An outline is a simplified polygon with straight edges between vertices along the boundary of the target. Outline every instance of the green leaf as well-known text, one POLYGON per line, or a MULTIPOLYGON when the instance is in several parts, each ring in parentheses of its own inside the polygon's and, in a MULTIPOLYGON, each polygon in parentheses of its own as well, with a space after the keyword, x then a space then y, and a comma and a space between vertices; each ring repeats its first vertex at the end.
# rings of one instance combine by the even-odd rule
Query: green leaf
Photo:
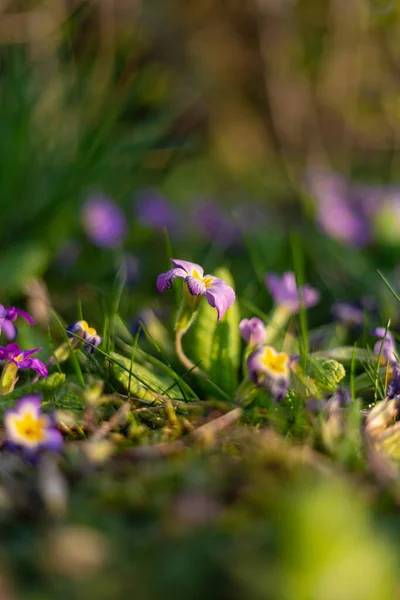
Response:
POLYGON ((209 306, 204 298, 200 305, 195 323, 192 326, 185 338, 184 344, 188 346, 189 350, 188 354, 195 364, 198 364, 203 371, 209 373, 211 364, 211 351, 214 337, 217 325, 217 318, 216 309, 209 306))
POLYGON ((157 396, 165 396, 177 399, 184 399, 181 391, 177 385, 175 379, 165 373, 157 372, 155 369, 151 370, 137 363, 132 363, 131 359, 111 351, 110 356, 113 360, 112 369, 115 378, 131 396, 149 400, 157 400, 157 396))
MULTIPOLYGON (((188 349, 188 354, 193 362, 209 375, 211 380, 219 387, 232 397, 237 389, 238 370, 240 361, 239 306, 237 301, 229 308, 222 320, 218 323, 216 309, 211 307, 204 298, 200 305, 197 318, 185 338, 184 344, 188 349)), ((215 271, 215 276, 221 278, 234 288, 234 283, 231 273, 225 268, 220 268, 215 271)), ((210 386, 205 382, 200 382, 202 386, 207 392, 211 392, 210 386)))
MULTIPOLYGON (((235 302, 232 306, 226 313, 221 321, 216 325, 211 349, 210 376, 213 382, 226 392, 234 397, 238 382, 238 371, 240 359, 240 342, 239 325, 240 317, 238 304, 235 302)), ((234 288, 234 283, 230 272, 224 268, 216 270, 216 276, 224 280, 234 288)))
POLYGON ((55 372, 48 377, 41 379, 35 383, 21 386, 12 391, 1 398, 0 409, 0 414, 12 404, 14 404, 19 399, 27 395, 34 394, 42 394, 45 401, 50 400, 61 387, 65 383, 66 377, 64 373, 55 372))
POLYGON ((313 352, 311 356, 324 358, 331 359, 341 362, 346 362, 350 363, 355 360, 357 361, 364 362, 371 360, 377 360, 377 358, 367 349, 360 348, 351 346, 343 346, 335 348, 313 352))

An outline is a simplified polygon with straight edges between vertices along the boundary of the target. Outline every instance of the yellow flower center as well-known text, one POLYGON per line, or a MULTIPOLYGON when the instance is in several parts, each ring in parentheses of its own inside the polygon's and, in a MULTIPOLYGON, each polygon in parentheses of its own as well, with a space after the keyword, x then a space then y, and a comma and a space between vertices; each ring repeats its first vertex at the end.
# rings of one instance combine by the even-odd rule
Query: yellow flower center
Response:
POLYGON ((192 273, 192 277, 199 280, 204 283, 206 288, 208 288, 212 287, 212 283, 214 279, 213 277, 202 277, 196 269, 194 269, 192 273))
POLYGON ((21 362, 24 358, 22 354, 21 354, 17 356, 13 359, 17 362, 21 362))
POLYGON ((48 419, 44 416, 42 416, 37 419, 30 413, 26 413, 21 416, 15 416, 13 420, 17 434, 27 443, 41 443, 45 438, 45 430, 48 419))
POLYGON ((289 372, 289 357, 286 353, 282 353, 276 352, 271 346, 267 346, 261 359, 262 363, 270 373, 273 376, 287 376, 289 372))
POLYGON ((85 332, 90 334, 91 335, 97 335, 97 332, 95 328, 89 327, 88 323, 84 320, 82 320, 78 322, 80 326, 85 332))

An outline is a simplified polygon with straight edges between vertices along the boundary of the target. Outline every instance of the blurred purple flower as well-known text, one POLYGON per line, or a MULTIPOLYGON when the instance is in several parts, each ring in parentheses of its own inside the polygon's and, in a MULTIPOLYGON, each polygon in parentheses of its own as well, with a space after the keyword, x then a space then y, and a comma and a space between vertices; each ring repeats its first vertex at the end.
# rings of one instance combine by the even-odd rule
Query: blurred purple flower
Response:
POLYGON ((5 308, 3 305, 0 305, 0 332, 3 332, 6 337, 10 340, 14 340, 17 336, 17 332, 16 328, 13 323, 18 317, 22 317, 29 323, 33 325, 35 322, 33 318, 29 314, 22 310, 14 307, 5 308))
POLYGON ((297 289, 295 274, 292 272, 286 272, 281 276, 271 273, 266 275, 265 280, 266 285, 270 292, 275 304, 286 306, 288 310, 294 314, 300 310, 300 302, 305 309, 313 307, 319 302, 320 296, 319 292, 307 284, 297 289))
POLYGON ((381 206, 383 201, 389 190, 389 186, 384 186, 372 184, 362 184, 352 183, 350 187, 351 196, 356 207, 360 207, 363 213, 369 217, 373 217, 377 212, 381 206))
POLYGON ((172 232, 178 226, 179 220, 178 212, 173 205, 166 200, 157 190, 148 188, 140 191, 137 198, 134 209, 136 217, 141 224, 147 227, 161 230, 165 228, 172 232))
POLYGON ((235 217, 235 221, 238 225, 241 232, 243 231, 249 233, 255 232, 267 227, 267 226, 270 221, 270 217, 264 206, 254 203, 243 202, 243 204, 237 206, 232 210, 235 217))
POLYGON ((36 358, 30 358, 34 353, 38 352, 41 348, 37 348, 30 350, 22 351, 17 343, 7 344, 7 347, 0 347, 0 360, 10 361, 16 365, 20 369, 31 369, 37 372, 41 376, 46 377, 48 374, 47 368, 42 361, 36 358))
POLYGON ((319 170, 309 173, 308 180, 308 189, 317 201, 317 219, 322 230, 334 239, 356 247, 364 247, 370 242, 371 238, 370 224, 364 206, 359 202, 345 179, 339 175, 325 170, 319 170))
POLYGON ((242 337, 246 343, 253 346, 258 345, 263 343, 265 338, 265 325, 263 321, 256 317, 249 319, 244 319, 240 322, 239 326, 239 330, 242 337))
POLYGON ((209 305, 217 309, 218 316, 218 320, 221 320, 226 311, 235 302, 235 293, 232 287, 231 287, 222 280, 211 275, 204 275, 204 270, 200 265, 183 260, 171 259, 174 268, 166 272, 159 275, 157 279, 157 288, 159 292, 170 289, 175 278, 183 278, 187 285, 189 292, 194 296, 205 296, 209 305))
POLYGON ((127 223, 123 213, 117 204, 104 195, 99 194, 91 197, 86 201, 82 209, 82 220, 83 226, 88 237, 95 245, 107 248, 115 248, 121 246, 127 234, 127 223))
POLYGON ((374 345, 374 353, 376 356, 380 356, 390 363, 397 363, 396 350, 396 344, 393 335, 388 330, 383 327, 379 327, 374 329, 370 334, 381 339, 374 345))
POLYGON ((335 319, 340 322, 347 326, 362 326, 364 322, 364 310, 362 306, 355 303, 338 302, 333 304, 331 311, 335 319))
POLYGON ((351 402, 351 395, 349 389, 344 387, 339 387, 330 398, 323 400, 319 400, 315 398, 309 400, 306 404, 307 409, 311 412, 317 414, 321 412, 326 409, 343 408, 347 407, 351 402))
POLYGON ((239 228, 234 219, 219 206, 217 202, 203 200, 198 202, 192 212, 192 217, 194 221, 195 229, 200 231, 203 236, 221 246, 226 246, 238 242, 241 238, 241 233, 239 228))
POLYGON ((11 448, 21 448, 30 455, 35 453, 41 449, 57 451, 61 450, 63 443, 63 439, 61 433, 56 429, 54 421, 50 416, 41 413, 41 398, 37 395, 22 397, 13 409, 7 410, 4 415, 5 439, 7 445, 11 448))

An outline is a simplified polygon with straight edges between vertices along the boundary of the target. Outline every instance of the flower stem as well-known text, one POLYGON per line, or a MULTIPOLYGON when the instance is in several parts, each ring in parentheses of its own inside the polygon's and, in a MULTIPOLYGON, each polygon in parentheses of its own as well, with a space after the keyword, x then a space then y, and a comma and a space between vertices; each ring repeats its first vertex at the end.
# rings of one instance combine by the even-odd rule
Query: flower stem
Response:
POLYGON ((182 334, 186 333, 195 320, 201 299, 201 296, 193 296, 189 291, 186 284, 183 287, 182 301, 178 311, 175 324, 175 328, 176 332, 182 334))
POLYGON ((183 349, 182 343, 182 339, 185 331, 177 331, 175 339, 175 347, 177 355, 180 361, 186 369, 191 371, 198 375, 200 375, 207 378, 206 374, 187 357, 183 349))
POLYGON ((175 347, 177 355, 180 361, 187 370, 192 372, 201 377, 213 388, 228 401, 232 402, 232 398, 231 398, 218 386, 213 382, 207 374, 190 360, 186 355, 183 349, 182 344, 182 338, 185 332, 183 331, 176 331, 175 343, 175 347))
POLYGON ((235 400, 235 404, 241 405, 242 406, 246 406, 250 404, 258 390, 257 386, 250 379, 246 378, 241 382, 238 388, 236 394, 235 400))

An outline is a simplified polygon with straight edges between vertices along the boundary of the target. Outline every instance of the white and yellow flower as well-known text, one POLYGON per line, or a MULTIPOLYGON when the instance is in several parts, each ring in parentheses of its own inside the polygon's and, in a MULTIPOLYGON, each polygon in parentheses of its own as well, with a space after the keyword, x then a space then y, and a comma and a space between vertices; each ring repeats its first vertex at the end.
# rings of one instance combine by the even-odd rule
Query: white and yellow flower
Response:
POLYGON ((267 388, 275 400, 279 401, 283 399, 286 394, 290 380, 290 370, 292 362, 292 358, 287 354, 283 352, 279 352, 269 345, 263 345, 258 348, 249 356, 247 364, 248 368, 249 376, 258 386, 267 388))
POLYGON ((29 453, 36 453, 39 449, 56 450, 60 450, 63 444, 63 439, 61 433, 56 429, 50 416, 46 415, 41 412, 41 398, 37 395, 27 396, 18 401, 14 409, 7 410, 4 416, 4 424, 7 444, 10 446, 24 449, 29 453))

